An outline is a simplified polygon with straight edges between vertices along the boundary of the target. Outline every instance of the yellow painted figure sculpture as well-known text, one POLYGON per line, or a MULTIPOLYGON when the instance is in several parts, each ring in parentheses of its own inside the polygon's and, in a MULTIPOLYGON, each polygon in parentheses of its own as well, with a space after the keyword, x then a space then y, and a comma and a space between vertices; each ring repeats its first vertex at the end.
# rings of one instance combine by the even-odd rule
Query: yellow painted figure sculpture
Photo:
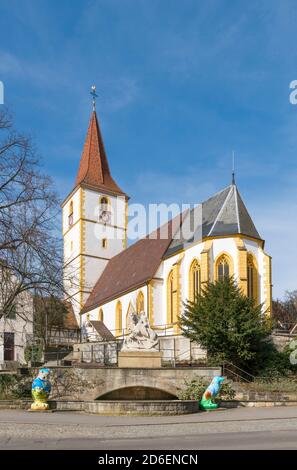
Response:
POLYGON ((37 378, 35 378, 32 384, 32 396, 34 401, 31 406, 31 410, 36 411, 44 411, 49 409, 49 406, 47 402, 51 389, 51 385, 49 379, 50 370, 46 368, 39 369, 39 372, 37 378))

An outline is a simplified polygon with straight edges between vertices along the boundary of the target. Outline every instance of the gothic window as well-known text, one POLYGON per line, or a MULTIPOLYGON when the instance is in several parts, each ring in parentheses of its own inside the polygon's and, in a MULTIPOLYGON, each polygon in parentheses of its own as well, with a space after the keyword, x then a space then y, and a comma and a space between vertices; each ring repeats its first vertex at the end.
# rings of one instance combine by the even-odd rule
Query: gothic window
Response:
POLYGON ((137 313, 143 312, 144 310, 144 296, 142 292, 143 291, 140 291, 137 296, 136 305, 137 313))
POLYGON ((129 330, 129 315, 135 312, 133 311, 135 310, 131 302, 129 302, 129 303, 126 315, 126 334, 129 330))
POLYGON ((201 275, 199 262, 196 258, 191 264, 189 274, 189 300, 193 302, 198 294, 200 293, 201 289, 201 275))
POLYGON ((122 331, 122 305, 120 301, 118 301, 116 305, 116 336, 121 336, 123 332, 122 331))
POLYGON ((104 322, 104 317, 103 310, 101 307, 99 310, 98 320, 104 322))
POLYGON ((230 277, 231 273, 230 272, 230 262, 226 255, 223 255, 218 259, 216 268, 217 270, 217 280, 221 281, 222 280, 227 277, 230 277))
POLYGON ((111 222, 111 216, 110 203, 108 198, 103 196, 103 197, 100 198, 99 205, 99 221, 105 224, 110 224, 111 222))
POLYGON ((167 280, 167 323, 170 324, 174 323, 176 317, 177 309, 177 292, 176 283, 174 277, 174 271, 172 270, 169 274, 167 280))
POLYGON ((68 222, 69 227, 73 225, 73 201, 71 201, 69 205, 69 209, 68 222))
POLYGON ((107 197, 102 197, 100 198, 100 202, 101 208, 102 208, 107 210, 109 202, 107 197))
POLYGON ((258 274, 257 269, 256 262, 252 254, 248 254, 247 267, 247 293, 248 297, 257 301, 258 299, 258 274))

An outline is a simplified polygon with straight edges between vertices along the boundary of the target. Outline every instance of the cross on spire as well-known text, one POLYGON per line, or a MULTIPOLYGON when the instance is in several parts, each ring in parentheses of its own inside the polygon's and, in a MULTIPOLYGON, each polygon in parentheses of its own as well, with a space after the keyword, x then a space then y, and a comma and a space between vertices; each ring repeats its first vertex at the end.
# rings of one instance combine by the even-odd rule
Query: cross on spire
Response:
POLYGON ((232 185, 235 185, 235 153, 233 149, 232 154, 232 185))
POLYGON ((93 111, 95 111, 96 107, 96 99, 98 96, 96 93, 96 86, 94 85, 91 86, 91 91, 90 93, 93 99, 92 98, 93 107, 93 111))

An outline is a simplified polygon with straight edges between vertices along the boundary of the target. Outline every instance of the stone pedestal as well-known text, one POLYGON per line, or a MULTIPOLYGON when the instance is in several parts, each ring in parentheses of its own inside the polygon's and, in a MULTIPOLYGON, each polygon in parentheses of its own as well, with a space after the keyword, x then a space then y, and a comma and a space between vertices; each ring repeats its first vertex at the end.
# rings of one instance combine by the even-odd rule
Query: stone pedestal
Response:
POLYGON ((118 355, 118 367, 123 368, 161 368, 161 352, 155 351, 124 351, 126 352, 121 351, 118 355))

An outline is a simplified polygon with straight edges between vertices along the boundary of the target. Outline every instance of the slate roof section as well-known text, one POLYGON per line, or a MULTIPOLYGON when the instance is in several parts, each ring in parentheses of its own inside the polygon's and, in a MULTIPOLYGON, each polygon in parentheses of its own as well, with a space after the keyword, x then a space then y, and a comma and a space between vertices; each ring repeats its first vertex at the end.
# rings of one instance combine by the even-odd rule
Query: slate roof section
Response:
POLYGON ((120 195, 126 196, 126 195, 117 184, 112 177, 110 171, 108 162, 100 129, 96 113, 97 112, 93 111, 90 121, 82 154, 75 184, 75 187, 79 185, 85 185, 98 190, 105 190, 116 193, 120 195))
POLYGON ((202 204, 203 222, 203 237, 226 235, 241 234, 262 240, 245 206, 236 185, 232 184, 227 188, 206 201, 202 204), (212 211, 210 210, 212 206, 216 206, 216 210, 212 211), (217 212, 217 215, 214 219, 214 213, 217 212))
POLYGON ((81 313, 85 313, 113 299, 134 288, 140 287, 153 278, 159 266, 160 262, 170 243, 176 231, 180 226, 185 214, 180 214, 149 235, 145 238, 141 239, 117 255, 110 259, 102 274, 95 285, 84 306, 81 313))
MULTIPOLYGON (((182 238, 173 240, 169 246, 163 257, 165 258, 186 247, 192 243, 210 237, 229 236, 240 234, 262 240, 243 202, 236 185, 232 184, 194 208, 184 220, 183 224, 187 223, 189 218, 195 220, 194 214, 200 210, 200 222, 191 238, 182 238)), ((184 235, 183 227, 181 227, 181 234, 184 235)))

